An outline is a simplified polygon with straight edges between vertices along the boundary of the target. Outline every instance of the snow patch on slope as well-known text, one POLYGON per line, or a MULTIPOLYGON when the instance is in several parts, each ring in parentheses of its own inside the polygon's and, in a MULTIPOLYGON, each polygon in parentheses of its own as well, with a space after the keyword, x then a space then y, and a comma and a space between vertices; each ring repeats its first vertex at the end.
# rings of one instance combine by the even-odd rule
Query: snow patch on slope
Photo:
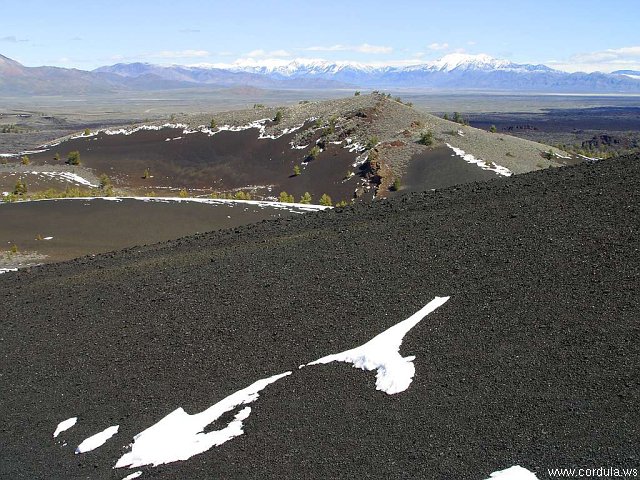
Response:
POLYGON ((446 142, 447 147, 448 147, 454 151, 454 153, 460 157, 468 163, 474 164, 484 170, 494 171, 497 174, 505 176, 510 176, 514 173, 505 167, 496 164, 492 162, 488 163, 482 160, 476 158, 472 155, 465 152, 461 149, 457 148, 453 146, 446 142))
POLYGON ((53 434, 54 439, 55 438, 61 433, 73 427, 77 422, 77 417, 72 417, 59 423, 53 434))
POLYGON ((91 187, 97 187, 98 185, 92 183, 88 180, 76 174, 71 172, 57 171, 31 171, 30 173, 34 175, 42 175, 46 177, 53 178, 57 178, 74 183, 91 187))
POLYGON ((264 379, 258 380, 249 386, 230 395, 201 413, 190 415, 181 408, 176 409, 154 425, 148 428, 134 437, 134 442, 130 445, 131 451, 123 455, 117 462, 114 468, 120 468, 127 467, 132 468, 147 465, 159 465, 188 459, 243 434, 243 422, 251 413, 251 407, 245 407, 236 414, 233 420, 225 428, 205 433, 205 428, 226 413, 232 411, 242 405, 246 405, 258 399, 260 391, 280 379, 293 373, 286 372, 264 379))
POLYGON ((101 446, 117 433, 119 429, 119 425, 108 427, 108 428, 86 439, 76 448, 75 453, 78 454, 87 453, 85 452, 91 451, 101 446))
POLYGON ((326 356, 305 365, 309 366, 337 362, 351 363, 355 367, 366 371, 377 370, 376 379, 376 388, 390 395, 405 391, 410 385, 415 374, 414 356, 402 357, 399 352, 404 336, 427 315, 448 301, 450 297, 436 297, 423 308, 405 320, 381 333, 368 342, 358 347, 339 353, 326 356))
POLYGON ((537 476, 532 472, 518 465, 516 465, 507 469, 491 473, 489 478, 485 480, 538 480, 537 476))

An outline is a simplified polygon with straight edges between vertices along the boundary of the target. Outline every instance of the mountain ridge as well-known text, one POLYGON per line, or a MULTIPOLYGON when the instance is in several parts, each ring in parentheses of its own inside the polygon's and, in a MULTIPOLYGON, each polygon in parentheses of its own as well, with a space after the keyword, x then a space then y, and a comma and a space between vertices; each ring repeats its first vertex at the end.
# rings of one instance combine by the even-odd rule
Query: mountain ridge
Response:
POLYGON ((189 66, 177 65, 165 66, 139 62, 114 64, 89 71, 56 67, 26 67, 3 55, 0 63, 0 94, 22 95, 113 93, 119 91, 131 91, 202 87, 223 88, 243 86, 260 88, 305 90, 359 88, 373 89, 384 88, 405 88, 431 90, 506 91, 549 93, 640 93, 640 80, 630 73, 567 73, 544 65, 520 64, 483 55, 450 54, 436 61, 402 66, 386 65, 372 65, 350 62, 332 62, 321 60, 298 59, 293 61, 273 60, 259 62, 254 60, 233 64, 202 64, 189 66))

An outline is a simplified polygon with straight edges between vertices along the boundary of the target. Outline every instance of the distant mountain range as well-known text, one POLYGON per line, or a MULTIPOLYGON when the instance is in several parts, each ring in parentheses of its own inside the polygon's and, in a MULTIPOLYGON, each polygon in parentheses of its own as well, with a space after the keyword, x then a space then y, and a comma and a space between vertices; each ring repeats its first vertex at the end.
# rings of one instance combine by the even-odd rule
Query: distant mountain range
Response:
POLYGON ((89 71, 51 67, 26 67, 0 54, 0 95, 68 94, 104 93, 125 90, 155 90, 198 87, 221 88, 244 86, 273 89, 390 88, 412 88, 430 90, 467 90, 560 93, 640 93, 640 72, 625 70, 612 73, 566 73, 543 65, 519 64, 482 55, 450 54, 436 61, 408 66, 375 66, 346 62, 331 62, 319 60, 298 60, 224 65, 220 64, 191 66, 163 66, 146 63, 122 63, 89 71))

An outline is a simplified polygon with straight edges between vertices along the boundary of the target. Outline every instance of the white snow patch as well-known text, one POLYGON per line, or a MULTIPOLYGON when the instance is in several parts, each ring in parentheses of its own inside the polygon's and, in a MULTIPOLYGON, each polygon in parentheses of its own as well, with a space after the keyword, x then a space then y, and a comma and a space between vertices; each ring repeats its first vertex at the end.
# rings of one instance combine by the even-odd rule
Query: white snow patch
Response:
POLYGON ((485 480, 538 480, 537 476, 532 472, 518 465, 516 465, 507 469, 491 473, 489 478, 485 480))
POLYGON ((59 423, 53 434, 53 438, 55 438, 61 433, 73 427, 77 422, 77 417, 72 417, 59 423))
POLYGON ((52 240, 53 238, 53 236, 46 236, 48 237, 44 237, 43 240, 52 240))
POLYGON ((92 183, 88 180, 76 174, 71 172, 57 171, 32 171, 28 173, 35 175, 40 175, 51 178, 59 178, 66 181, 74 183, 91 187, 97 187, 97 185, 92 183))
POLYGON ((137 471, 123 478, 122 480, 131 480, 140 477, 143 473, 141 470, 139 471, 137 471))
POLYGON ((12 271, 16 271, 19 269, 15 268, 0 268, 0 274, 6 273, 12 271))
POLYGON ((119 429, 119 425, 108 427, 108 428, 86 439, 82 442, 78 446, 75 451, 76 454, 80 454, 88 452, 93 450, 101 446, 117 433, 119 429))
POLYGON ((404 336, 427 315, 448 301, 450 297, 436 297, 423 308, 405 320, 381 333, 366 343, 353 349, 323 357, 303 366, 309 366, 321 364, 327 364, 335 361, 340 362, 352 363, 354 367, 368 371, 377 370, 376 379, 376 388, 390 395, 405 391, 410 385, 415 373, 414 356, 402 357, 399 352, 404 336))
MULTIPOLYGON (((35 199, 20 201, 20 203, 55 201, 84 201, 99 200, 119 202, 126 200, 133 200, 147 202, 169 203, 172 202, 189 202, 213 205, 221 205, 225 204, 231 206, 242 204, 250 205, 254 205, 260 208, 270 208, 288 211, 292 213, 299 213, 319 211, 333 208, 334 207, 311 204, 289 203, 274 201, 252 200, 219 199, 195 197, 137 197, 134 196, 130 197, 75 197, 65 198, 35 199)), ((5 203, 0 203, 1 206, 5 203)))
POLYGON ((352 167, 356 168, 362 165, 367 161, 369 156, 368 153, 367 153, 357 156, 353 164, 352 163, 352 167))
POLYGON ((222 429, 205 433, 204 429, 224 414, 233 410, 242 405, 246 405, 258 399, 260 391, 280 379, 293 373, 286 372, 271 377, 259 380, 247 387, 232 394, 200 413, 190 415, 181 408, 176 409, 158 422, 135 436, 134 441, 130 446, 131 451, 123 455, 117 462, 114 468, 120 468, 127 467, 132 468, 148 465, 154 466, 188 459, 226 442, 244 433, 243 428, 243 421, 251 414, 251 407, 246 407, 239 411, 231 422, 222 429))
POLYGON ((492 171, 500 175, 506 176, 510 176, 514 173, 509 170, 505 167, 498 165, 494 163, 488 163, 482 160, 476 158, 472 155, 465 152, 461 149, 457 148, 453 146, 448 143, 445 144, 456 153, 455 154, 459 156, 468 163, 474 164, 484 170, 492 171))
POLYGON ((590 157, 580 154, 578 154, 579 157, 585 160, 595 162, 603 159, 596 157, 590 157))

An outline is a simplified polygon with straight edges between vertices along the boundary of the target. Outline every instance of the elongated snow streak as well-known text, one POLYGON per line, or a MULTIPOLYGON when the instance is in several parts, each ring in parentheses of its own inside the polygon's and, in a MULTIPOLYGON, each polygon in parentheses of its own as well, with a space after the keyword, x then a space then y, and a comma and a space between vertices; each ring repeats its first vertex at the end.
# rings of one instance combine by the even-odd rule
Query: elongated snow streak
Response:
POLYGON ((53 438, 55 438, 61 433, 71 428, 75 425, 77 421, 77 417, 72 417, 59 423, 56 429, 53 434, 53 438))
MULTIPOLYGON (((181 198, 183 197, 73 197, 71 198, 60 198, 24 200, 16 203, 39 202, 77 201, 79 200, 84 201, 99 200, 120 202, 124 200, 132 200, 156 203, 198 203, 212 205, 253 205, 260 208, 270 208, 284 210, 293 213, 300 213, 318 211, 329 209, 333 207, 313 204, 289 203, 272 201, 254 200, 216 199, 211 198, 193 197, 181 198)), ((0 202, 0 206, 9 204, 0 202)))
POLYGON ((59 172, 53 171, 49 172, 45 171, 32 171, 31 173, 35 175, 42 175, 50 178, 54 178, 58 177, 64 180, 82 185, 85 185, 91 187, 97 187, 97 185, 92 183, 84 178, 74 173, 68 172, 59 172))
POLYGON ((538 480, 537 476, 532 472, 518 465, 516 465, 507 469, 491 473, 489 478, 485 480, 538 480))
POLYGON ((454 147, 448 143, 445 144, 456 153, 455 154, 459 156, 468 163, 476 165, 484 170, 494 171, 497 174, 505 176, 510 176, 514 173, 505 167, 498 165, 494 163, 488 163, 480 159, 475 158, 474 156, 465 152, 461 149, 454 147))
POLYGON ((13 271, 17 271, 19 269, 17 268, 0 268, 0 274, 1 274, 13 271))
POLYGON ((221 429, 205 433, 204 429, 223 415, 242 405, 246 405, 258 399, 260 391, 280 379, 293 373, 286 372, 271 377, 259 380, 247 387, 232 394, 200 413, 191 415, 187 413, 181 408, 176 409, 158 422, 135 436, 130 451, 122 456, 113 468, 134 468, 146 465, 159 465, 188 459, 243 434, 243 421, 251 414, 251 407, 246 407, 239 411, 231 422, 221 429))
POLYGON ((123 478, 122 480, 132 480, 139 477, 143 474, 143 472, 139 470, 123 478))
POLYGON ((88 452, 93 450, 101 446, 117 433, 119 429, 119 425, 108 427, 108 428, 86 439, 76 448, 75 453, 80 454, 88 452))
POLYGON ((427 315, 448 301, 450 297, 436 297, 423 308, 405 320, 381 333, 366 343, 353 349, 323 357, 306 365, 309 366, 334 362, 341 362, 352 363, 354 367, 369 371, 376 370, 376 388, 390 395, 405 391, 410 385, 415 374, 414 356, 402 357, 399 352, 404 336, 427 315))

